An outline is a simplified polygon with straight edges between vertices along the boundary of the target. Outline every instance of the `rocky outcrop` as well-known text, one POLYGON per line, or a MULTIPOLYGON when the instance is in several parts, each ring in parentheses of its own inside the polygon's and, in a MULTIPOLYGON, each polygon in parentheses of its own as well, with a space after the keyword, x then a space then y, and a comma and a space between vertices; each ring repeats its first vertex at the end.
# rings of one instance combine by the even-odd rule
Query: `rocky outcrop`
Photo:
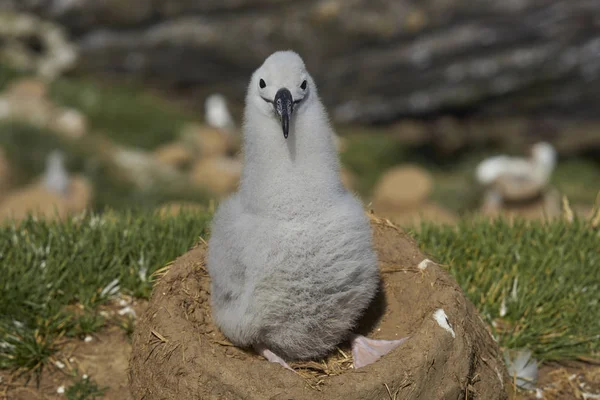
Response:
POLYGON ((201 87, 204 94, 216 88, 238 103, 242 101, 249 74, 272 50, 292 48, 300 52, 316 78, 325 101, 337 121, 385 122, 401 116, 417 116, 467 112, 482 115, 537 115, 542 114, 596 117, 600 100, 600 2, 593 0, 532 0, 490 1, 446 0, 442 1, 344 0, 167 0, 163 1, 133 0, 126 2, 118 0, 0 0, 0 7, 28 11, 64 24, 77 44, 85 68, 94 71, 126 74, 158 80, 174 88, 201 87))
POLYGON ((379 179, 373 191, 372 207, 379 214, 402 226, 418 226, 425 221, 441 224, 454 224, 459 219, 453 213, 430 201, 430 196, 434 188, 434 179, 428 171, 416 165, 405 164, 396 166, 383 173, 379 179))

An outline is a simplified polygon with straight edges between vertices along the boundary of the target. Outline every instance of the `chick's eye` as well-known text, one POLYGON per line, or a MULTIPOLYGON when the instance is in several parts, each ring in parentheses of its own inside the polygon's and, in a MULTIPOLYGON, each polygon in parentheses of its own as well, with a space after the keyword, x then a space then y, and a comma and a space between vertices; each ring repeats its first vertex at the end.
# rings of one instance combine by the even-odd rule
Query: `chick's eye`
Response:
POLYGON ((306 90, 307 85, 307 81, 305 79, 300 86, 302 90, 306 90))
POLYGON ((266 87, 266 84, 264 80, 262 79, 260 79, 259 84, 259 86, 261 89, 266 87))

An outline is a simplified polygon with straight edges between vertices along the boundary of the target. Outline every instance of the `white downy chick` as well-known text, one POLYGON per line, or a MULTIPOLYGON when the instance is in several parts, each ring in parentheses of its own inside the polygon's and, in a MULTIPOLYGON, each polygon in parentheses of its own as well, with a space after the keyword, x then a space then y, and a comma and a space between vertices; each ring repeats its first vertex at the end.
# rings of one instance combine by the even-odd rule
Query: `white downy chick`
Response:
POLYGON ((312 78, 306 70, 303 60, 292 51, 273 53, 252 76, 247 92, 243 133, 245 161, 239 190, 219 206, 213 221, 207 264, 212 281, 211 299, 214 321, 231 342, 242 347, 253 347, 268 360, 289 367, 284 360, 312 359, 325 356, 344 340, 351 339, 355 368, 370 364, 406 340, 373 340, 351 333, 378 290, 379 280, 378 262, 373 246, 370 226, 361 204, 341 183, 339 161, 334 142, 334 134, 312 78))
POLYGON ((236 125, 228 108, 226 100, 224 96, 217 93, 218 94, 213 94, 207 97, 205 101, 205 118, 207 123, 211 126, 229 133, 233 133, 236 129, 236 125))
POLYGON ((59 150, 55 150, 48 155, 46 161, 46 168, 44 178, 44 185, 47 190, 62 196, 67 196, 69 191, 70 179, 65 166, 63 153, 59 150))

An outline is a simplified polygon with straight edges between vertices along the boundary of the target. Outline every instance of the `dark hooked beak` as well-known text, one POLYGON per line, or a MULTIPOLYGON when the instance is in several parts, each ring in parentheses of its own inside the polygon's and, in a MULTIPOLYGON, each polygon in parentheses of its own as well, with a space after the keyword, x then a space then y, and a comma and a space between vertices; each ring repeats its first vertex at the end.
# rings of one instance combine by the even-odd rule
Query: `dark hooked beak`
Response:
POLYGON ((294 104, 291 92, 287 88, 282 88, 276 93, 273 104, 276 112, 279 116, 281 120, 284 138, 288 139, 289 129, 289 123, 291 116, 293 112, 293 108, 294 104))

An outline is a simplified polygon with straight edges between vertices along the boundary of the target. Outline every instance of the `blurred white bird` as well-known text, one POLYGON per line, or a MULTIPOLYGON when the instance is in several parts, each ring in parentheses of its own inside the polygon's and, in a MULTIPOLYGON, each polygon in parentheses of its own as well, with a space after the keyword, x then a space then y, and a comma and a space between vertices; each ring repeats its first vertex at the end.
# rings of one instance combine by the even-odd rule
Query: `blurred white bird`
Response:
POLYGON ((480 184, 492 188, 487 199, 495 204, 500 203, 504 200, 522 200, 534 197, 540 193, 549 183, 551 175, 556 164, 556 152, 551 144, 544 142, 539 142, 532 147, 530 159, 502 155, 489 158, 481 162, 476 169, 476 179, 480 184))
POLYGON ((48 155, 46 162, 46 169, 44 177, 44 185, 47 190, 65 197, 68 193, 70 181, 69 176, 64 164, 64 157, 62 152, 55 150, 48 155))
POLYGON ((236 125, 228 108, 226 100, 224 96, 217 93, 218 94, 213 94, 208 97, 205 102, 205 118, 207 123, 214 128, 221 129, 229 133, 233 133, 236 129, 236 125))

